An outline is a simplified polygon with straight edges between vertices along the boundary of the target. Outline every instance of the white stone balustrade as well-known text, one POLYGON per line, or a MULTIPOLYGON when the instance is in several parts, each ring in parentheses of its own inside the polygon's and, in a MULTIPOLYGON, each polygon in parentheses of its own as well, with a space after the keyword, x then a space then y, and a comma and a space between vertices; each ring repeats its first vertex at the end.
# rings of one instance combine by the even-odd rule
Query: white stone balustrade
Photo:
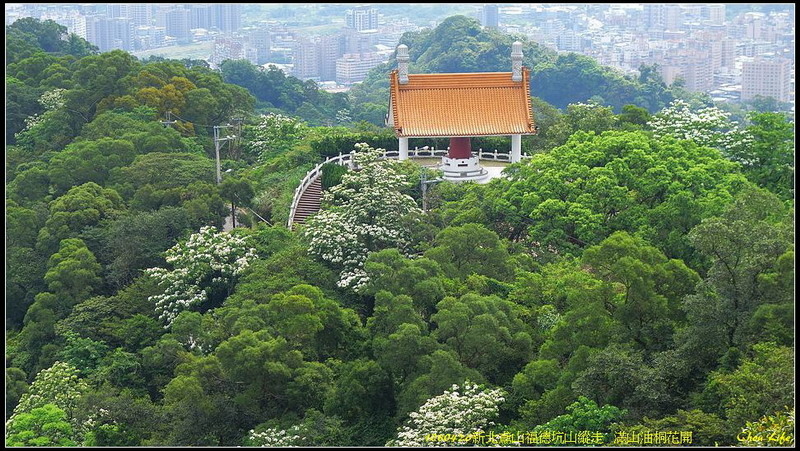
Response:
MULTIPOLYGON (((312 182, 321 175, 321 169, 324 164, 331 163, 352 166, 352 152, 349 154, 340 154, 336 156, 328 158, 308 172, 295 190, 291 207, 287 226, 291 229, 298 204, 304 192, 312 182)), ((428 149, 416 147, 407 151, 408 158, 422 158, 447 157, 448 149, 428 149)), ((510 162, 512 157, 511 153, 503 153, 496 150, 490 152, 480 149, 476 152, 472 152, 473 157, 477 157, 478 160, 497 161, 503 161, 510 162)), ((399 159, 400 155, 400 151, 384 151, 383 158, 399 159)), ((465 173, 465 179, 478 174, 465 173)), ((521 158, 530 158, 530 155, 522 155, 521 158)))

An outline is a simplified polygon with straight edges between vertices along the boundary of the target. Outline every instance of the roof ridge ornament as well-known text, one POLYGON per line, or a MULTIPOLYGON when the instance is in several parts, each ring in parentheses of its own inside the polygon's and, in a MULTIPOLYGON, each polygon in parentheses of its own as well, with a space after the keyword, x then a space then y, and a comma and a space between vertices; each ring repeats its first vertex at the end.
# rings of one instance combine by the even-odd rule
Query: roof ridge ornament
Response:
POLYGON ((519 41, 515 41, 512 45, 511 59, 512 61, 512 81, 517 82, 522 82, 522 59, 523 61, 522 43, 519 41))
POLYGON ((408 48, 406 45, 402 44, 397 47, 396 52, 396 57, 398 65, 399 84, 406 84, 409 82, 408 73, 408 69, 409 57, 408 48))

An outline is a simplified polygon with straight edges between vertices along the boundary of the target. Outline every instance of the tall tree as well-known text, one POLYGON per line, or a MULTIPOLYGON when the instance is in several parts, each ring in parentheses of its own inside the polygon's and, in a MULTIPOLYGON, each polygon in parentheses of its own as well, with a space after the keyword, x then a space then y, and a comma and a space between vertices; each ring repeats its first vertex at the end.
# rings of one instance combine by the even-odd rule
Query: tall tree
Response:
POLYGON ((425 257, 438 262, 447 277, 463 279, 472 274, 481 274, 501 280, 510 280, 513 275, 513 270, 508 262, 509 256, 506 247, 494 231, 490 230, 479 224, 466 224, 462 226, 445 228, 437 234, 432 247, 425 252, 425 257))
POLYGON ((75 238, 61 240, 58 252, 51 256, 48 263, 48 270, 45 274, 44 280, 50 290, 60 301, 59 315, 63 317, 74 305, 88 298, 94 289, 98 287, 101 281, 99 275, 101 268, 95 257, 82 240, 75 238))
POLYGON ((309 220, 302 233, 309 244, 310 254, 341 268, 339 285, 357 290, 367 282, 363 266, 369 253, 388 248, 397 248, 407 251, 411 243, 408 229, 402 225, 407 219, 421 212, 413 198, 401 191, 415 183, 408 174, 402 170, 403 162, 388 160, 379 160, 380 150, 374 149, 365 144, 360 144, 354 156, 354 163, 361 169, 343 175, 341 183, 323 194, 323 209, 309 220))
POLYGON ((33 409, 28 413, 23 413, 14 417, 7 423, 6 438, 6 446, 75 446, 79 443, 75 439, 74 429, 66 420, 66 413, 53 404, 45 404, 44 406, 33 409))
POLYGON ((231 205, 231 215, 233 223, 233 227, 236 227, 236 206, 251 206, 252 199, 255 193, 251 184, 248 180, 242 179, 226 178, 220 186, 220 194, 224 199, 229 201, 231 205))
POLYGON ((589 270, 613 285, 613 290, 619 293, 612 302, 606 306, 612 316, 623 324, 629 338, 648 351, 663 350, 669 346, 674 324, 683 322, 682 301, 685 296, 694 292, 695 285, 700 281, 700 277, 680 260, 669 260, 656 248, 648 245, 644 240, 632 237, 626 232, 616 232, 596 246, 586 249, 582 257, 583 264, 590 268, 589 270))
POLYGON ((792 198, 794 191, 794 127, 785 114, 779 113, 763 112, 765 113, 752 113, 747 116, 752 124, 745 129, 752 140, 748 145, 738 147, 731 157, 743 164, 747 178, 762 187, 766 188, 777 194, 783 199, 792 198))
POLYGON ((704 347, 714 349, 744 346, 748 340, 744 335, 745 325, 758 306, 772 301, 763 297, 758 277, 768 272, 776 265, 778 259, 791 245, 791 220, 777 196, 763 189, 751 188, 742 192, 721 216, 706 219, 692 230, 689 237, 692 242, 712 263, 699 294, 687 298, 687 308, 693 319, 692 333, 686 336, 687 341, 695 341, 702 337, 704 347), (712 327, 719 333, 711 335, 698 332, 712 327))
POLYGON ((754 422, 778 410, 787 410, 794 407, 793 395, 794 377, 793 373, 794 355, 791 348, 777 346, 772 343, 759 343, 752 347, 751 357, 744 359, 733 372, 718 370, 710 374, 706 385, 698 400, 703 409, 717 414, 726 419, 728 433, 732 435, 737 434, 748 422, 754 422))
POLYGON ((19 415, 31 413, 37 408, 53 405, 59 409, 65 415, 64 419, 70 423, 76 432, 80 433, 84 430, 83 425, 77 417, 77 410, 80 399, 89 391, 89 386, 84 380, 78 377, 78 370, 71 365, 61 362, 56 362, 49 368, 42 370, 36 376, 27 393, 23 394, 8 422, 12 422, 19 415))
POLYGON ((433 333, 434 337, 455 351, 464 366, 477 369, 490 380, 499 384, 508 382, 513 376, 532 356, 532 340, 529 328, 521 319, 521 309, 516 305, 493 296, 480 296, 470 292, 459 299, 447 297, 437 305, 438 312, 430 318, 437 326, 433 333))
POLYGON ((248 267, 250 262, 256 258, 255 251, 247 245, 247 241, 244 237, 218 232, 211 227, 204 227, 197 233, 191 235, 187 240, 172 247, 165 252, 166 261, 173 266, 173 270, 157 267, 146 269, 146 274, 158 281, 164 290, 163 294, 151 296, 150 301, 154 302, 160 319, 170 326, 180 312, 196 306, 216 306, 231 293, 238 275, 248 267))

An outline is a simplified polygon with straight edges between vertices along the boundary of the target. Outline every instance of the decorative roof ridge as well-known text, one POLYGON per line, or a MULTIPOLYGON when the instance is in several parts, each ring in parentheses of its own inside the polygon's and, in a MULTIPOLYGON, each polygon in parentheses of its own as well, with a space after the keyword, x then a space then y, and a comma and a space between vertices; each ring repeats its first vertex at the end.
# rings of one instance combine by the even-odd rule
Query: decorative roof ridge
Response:
POLYGON ((446 73, 430 74, 409 74, 409 83, 400 84, 398 70, 390 71, 390 113, 393 119, 391 123, 398 137, 437 136, 492 136, 520 134, 536 134, 529 94, 530 72, 528 68, 520 67, 521 81, 513 81, 511 72, 446 73))
POLYGON ((409 77, 418 77, 441 76, 475 76, 498 75, 496 76, 504 75, 508 75, 513 72, 469 72, 447 73, 427 73, 409 74, 409 77))

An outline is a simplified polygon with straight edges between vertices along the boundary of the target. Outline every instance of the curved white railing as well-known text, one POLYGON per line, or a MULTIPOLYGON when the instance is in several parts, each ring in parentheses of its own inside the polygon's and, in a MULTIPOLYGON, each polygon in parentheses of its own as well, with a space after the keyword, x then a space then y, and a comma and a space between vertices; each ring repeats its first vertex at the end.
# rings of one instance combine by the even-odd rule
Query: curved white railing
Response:
POLYGON ((324 164, 333 163, 341 165, 349 164, 352 158, 352 154, 340 154, 338 156, 330 157, 308 172, 295 190, 288 220, 288 227, 291 228, 294 220, 294 216, 300 199, 305 191, 321 173, 321 169, 324 164))
MULTIPOLYGON (((341 165, 351 165, 353 151, 349 154, 343 154, 341 152, 338 156, 330 157, 308 172, 295 190, 288 220, 288 227, 291 228, 294 220, 294 216, 299 202, 306 189, 321 175, 321 169, 324 164, 333 163, 341 165)), ((417 148, 408 150, 408 158, 429 158, 447 156, 448 149, 424 149, 417 148)), ((477 156, 481 160, 511 162, 511 154, 499 152, 496 149, 492 152, 484 151, 480 148, 478 152, 472 152, 473 156, 477 156)), ((399 151, 395 150, 384 151, 383 158, 390 158, 394 159, 399 158, 399 151)), ((526 153, 521 158, 531 158, 526 153)))

